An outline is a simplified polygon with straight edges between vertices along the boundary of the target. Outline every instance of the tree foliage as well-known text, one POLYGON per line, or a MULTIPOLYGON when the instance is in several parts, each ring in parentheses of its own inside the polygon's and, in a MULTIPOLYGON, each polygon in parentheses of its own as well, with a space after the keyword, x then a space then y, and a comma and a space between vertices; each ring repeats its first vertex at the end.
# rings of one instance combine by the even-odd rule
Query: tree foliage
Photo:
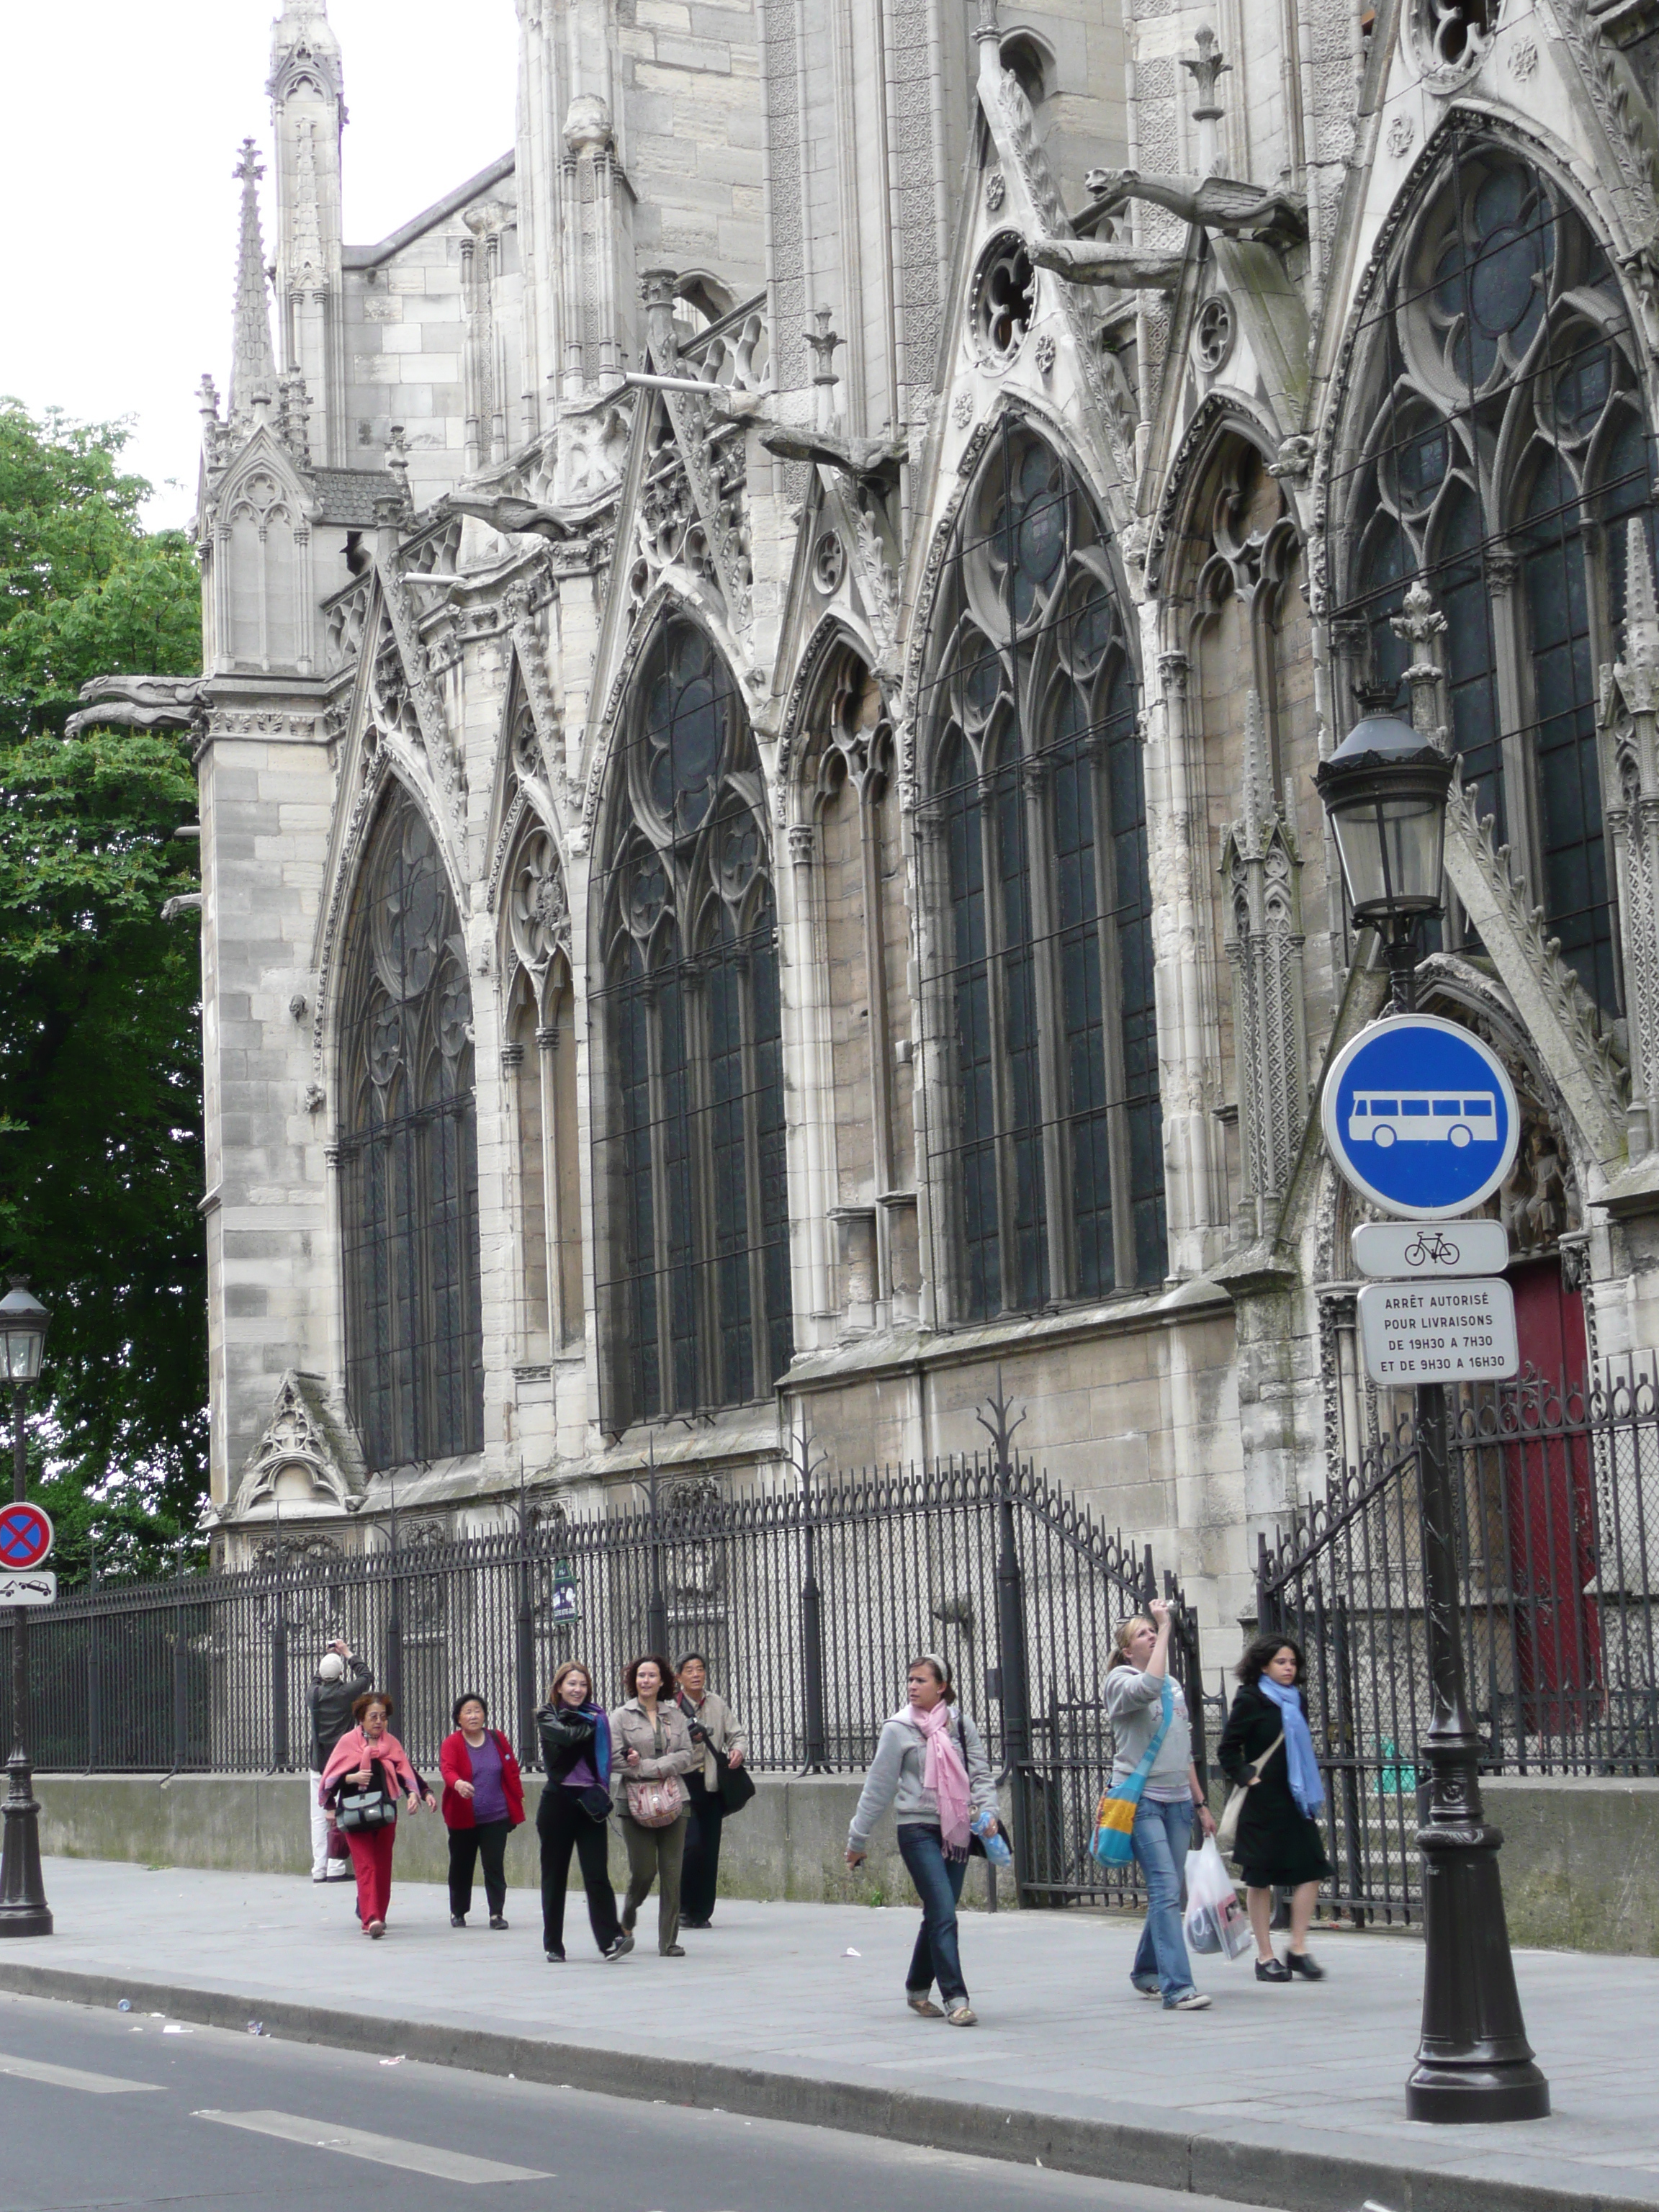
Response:
POLYGON ((199 937, 187 918, 161 921, 165 900, 195 887, 195 849, 172 834, 197 816, 197 793, 186 738, 118 729, 63 734, 81 684, 106 672, 187 675, 200 669, 200 585, 193 550, 182 532, 145 533, 138 513, 149 486, 118 466, 125 430, 30 416, 17 403, 0 400, 0 1254, 52 1311, 46 1373, 35 1395, 41 1500, 59 1521, 60 1572, 73 1577, 95 1542, 100 1569, 159 1565, 187 1552, 206 1484, 205 1261, 198 1203, 202 1188, 199 937))

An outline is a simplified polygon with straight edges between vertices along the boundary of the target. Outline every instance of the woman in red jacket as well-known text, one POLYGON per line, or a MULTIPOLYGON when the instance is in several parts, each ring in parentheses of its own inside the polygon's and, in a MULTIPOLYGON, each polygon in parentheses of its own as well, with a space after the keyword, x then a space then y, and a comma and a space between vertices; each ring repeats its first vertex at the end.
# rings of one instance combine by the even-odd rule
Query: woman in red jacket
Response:
POLYGON ((449 1889, 452 1927, 463 1928, 471 1905, 475 1865, 481 1856, 491 1929, 506 1930, 504 1852, 508 1835, 525 1818, 520 1769, 505 1735, 488 1726, 486 1702, 476 1692, 467 1692, 457 1699, 452 1714, 457 1728, 440 1747, 440 1769, 445 1783, 441 1811, 449 1832, 449 1889))

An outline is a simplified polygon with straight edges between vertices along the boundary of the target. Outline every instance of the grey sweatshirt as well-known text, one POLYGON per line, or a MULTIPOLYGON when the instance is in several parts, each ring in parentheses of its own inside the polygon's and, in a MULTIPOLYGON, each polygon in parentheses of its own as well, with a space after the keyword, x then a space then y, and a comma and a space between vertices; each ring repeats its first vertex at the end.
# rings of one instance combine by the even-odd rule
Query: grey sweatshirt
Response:
MULTIPOLYGON (((898 1824, 937 1825, 940 1818, 937 1797, 923 1785, 927 1753, 922 1733, 901 1712, 885 1721, 848 1833, 848 1848, 866 1851, 872 1829, 890 1803, 898 1824)), ((981 1738, 969 1716, 953 1708, 950 1726, 969 1776, 970 1817, 984 1810, 997 1811, 995 1790, 981 1738)))
MULTIPOLYGON (((1107 1673, 1104 1699, 1114 1736, 1113 1784, 1124 1780, 1139 1765, 1161 1722, 1164 1677, 1142 1673, 1126 1662, 1107 1673)), ((1170 1727, 1145 1785, 1145 1795, 1173 1802, 1189 1794, 1188 1767, 1192 1759, 1191 1732, 1184 1698, 1179 1684, 1170 1678, 1175 1705, 1170 1727)))

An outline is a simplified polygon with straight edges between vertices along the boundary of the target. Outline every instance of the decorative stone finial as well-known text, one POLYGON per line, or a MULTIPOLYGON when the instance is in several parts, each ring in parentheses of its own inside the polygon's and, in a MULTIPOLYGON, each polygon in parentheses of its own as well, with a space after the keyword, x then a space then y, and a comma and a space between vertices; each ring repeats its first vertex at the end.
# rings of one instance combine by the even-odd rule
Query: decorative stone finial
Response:
POLYGON ((839 380, 833 368, 833 353, 846 342, 830 328, 832 310, 827 306, 821 306, 813 311, 813 319, 805 333, 805 341, 814 357, 815 366, 813 381, 815 385, 832 386, 839 380))
POLYGON ((1000 41, 1000 31, 998 18, 998 0, 979 0, 978 19, 973 35, 976 43, 988 40, 1000 41))
POLYGON ((1191 112, 1194 120, 1211 123, 1219 119, 1224 112, 1216 95, 1219 74, 1231 70, 1231 65, 1223 56, 1214 31, 1209 25, 1201 25, 1195 34, 1196 55, 1181 58, 1181 65, 1193 76, 1199 101, 1191 112))

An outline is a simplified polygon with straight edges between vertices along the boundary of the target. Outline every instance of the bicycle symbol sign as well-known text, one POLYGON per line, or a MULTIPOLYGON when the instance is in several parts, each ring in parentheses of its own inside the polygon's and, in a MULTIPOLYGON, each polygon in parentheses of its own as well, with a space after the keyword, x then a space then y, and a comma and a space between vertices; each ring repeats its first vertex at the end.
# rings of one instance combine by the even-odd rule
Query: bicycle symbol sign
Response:
POLYGON ((54 1540, 53 1525, 49 1516, 40 1508, 27 1503, 14 1503, 0 1512, 0 1566, 15 1571, 37 1566, 51 1554, 54 1540))
MULTIPOLYGON (((1342 1174, 1356 1189, 1385 1212, 1415 1221, 1430 1221, 1471 1212, 1502 1184, 1512 1167, 1519 1137, 1519 1114, 1512 1083, 1498 1055, 1468 1030, 1437 1016, 1394 1016, 1373 1024, 1338 1052, 1328 1074, 1322 1103, 1322 1122, 1328 1148, 1342 1174)), ((1407 1265, 1456 1268, 1456 1260, 1425 1241, 1421 1253, 1407 1265)))

